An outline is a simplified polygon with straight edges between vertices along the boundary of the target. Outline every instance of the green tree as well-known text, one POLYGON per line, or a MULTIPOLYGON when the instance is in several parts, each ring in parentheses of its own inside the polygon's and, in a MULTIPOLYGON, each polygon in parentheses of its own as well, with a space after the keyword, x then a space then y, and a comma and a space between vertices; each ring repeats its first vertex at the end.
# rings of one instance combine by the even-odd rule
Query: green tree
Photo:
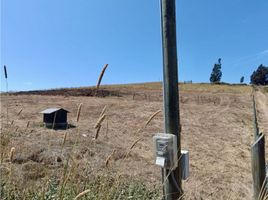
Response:
POLYGON ((244 81, 244 77, 243 75, 240 79, 240 83, 243 83, 244 81))
POLYGON ((256 72, 255 70, 251 76, 251 84, 260 85, 268 85, 268 67, 267 67, 262 64, 257 68, 256 72))
POLYGON ((221 58, 219 58, 218 61, 218 63, 214 64, 214 66, 212 70, 212 72, 210 78, 210 82, 212 83, 216 83, 221 81, 222 74, 221 69, 221 58))

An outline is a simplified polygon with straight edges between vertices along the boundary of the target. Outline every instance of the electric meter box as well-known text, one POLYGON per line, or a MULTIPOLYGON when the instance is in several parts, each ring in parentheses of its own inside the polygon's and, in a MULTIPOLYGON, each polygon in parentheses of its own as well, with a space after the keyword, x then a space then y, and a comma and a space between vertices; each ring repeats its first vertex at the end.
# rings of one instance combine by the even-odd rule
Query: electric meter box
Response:
POLYGON ((155 151, 155 157, 156 161, 155 164, 163 168, 171 169, 175 169, 176 168, 178 163, 177 154, 177 136, 172 134, 162 133, 157 133, 157 134, 153 136, 154 147, 155 151))

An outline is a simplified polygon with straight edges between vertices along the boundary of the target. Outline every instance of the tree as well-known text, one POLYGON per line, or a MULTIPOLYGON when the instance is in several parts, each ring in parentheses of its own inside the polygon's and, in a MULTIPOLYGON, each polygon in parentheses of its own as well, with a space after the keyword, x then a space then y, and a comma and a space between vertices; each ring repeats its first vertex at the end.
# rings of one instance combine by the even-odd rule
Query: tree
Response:
POLYGON ((260 85, 268 85, 268 67, 267 67, 262 64, 257 68, 256 72, 255 70, 251 76, 251 84, 260 85))
POLYGON ((221 58, 219 58, 218 61, 218 63, 214 64, 214 66, 210 77, 210 81, 211 83, 215 83, 220 82, 222 76, 221 67, 221 58))
POLYGON ((244 77, 243 75, 240 79, 240 83, 243 83, 244 81, 244 77))

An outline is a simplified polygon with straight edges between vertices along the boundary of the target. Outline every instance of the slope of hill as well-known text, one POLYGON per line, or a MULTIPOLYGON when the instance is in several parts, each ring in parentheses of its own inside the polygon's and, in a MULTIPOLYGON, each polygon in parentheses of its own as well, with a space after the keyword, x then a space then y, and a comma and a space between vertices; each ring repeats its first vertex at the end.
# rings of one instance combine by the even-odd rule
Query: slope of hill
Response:
MULTIPOLYGON (((148 189, 148 194, 155 186, 161 195, 161 180, 160 169, 154 165, 152 137, 156 132, 163 132, 163 122, 162 113, 156 115, 147 126, 146 121, 157 111, 162 109, 162 92, 160 83, 145 84, 108 86, 102 86, 102 90, 114 91, 121 95, 102 98, 91 96, 47 95, 22 94, 18 95, 2 96, 1 112, 2 136, 1 148, 2 162, 1 170, 4 178, 16 186, 16 193, 30 189, 42 190, 42 185, 52 178, 59 184, 64 183, 75 182, 73 196, 86 189, 83 184, 100 176, 112 177, 113 184, 119 184, 120 180, 136 181, 144 183, 148 189), (42 117, 38 112, 48 107, 62 107, 72 112, 68 115, 68 122, 74 126, 66 130, 55 130, 45 129, 42 125, 42 117), (95 128, 103 109, 105 114, 99 130, 95 128), (11 147, 15 147, 15 152, 11 164, 8 159, 11 147), (77 109, 80 103, 83 103, 78 123, 76 120, 77 109), (7 105, 9 126, 6 128, 6 109, 7 105)), ((252 185, 250 155, 250 146, 253 140, 251 88, 247 86, 213 85, 204 84, 180 84, 180 110, 182 129, 182 148, 190 151, 190 178, 183 183, 186 199, 252 199, 252 185)), ((260 126, 265 127, 267 123, 267 96, 260 92, 257 97, 259 108, 260 126)), ((107 189, 100 187, 98 191, 107 193, 107 189)), ((115 188, 110 186, 108 192, 115 188)))

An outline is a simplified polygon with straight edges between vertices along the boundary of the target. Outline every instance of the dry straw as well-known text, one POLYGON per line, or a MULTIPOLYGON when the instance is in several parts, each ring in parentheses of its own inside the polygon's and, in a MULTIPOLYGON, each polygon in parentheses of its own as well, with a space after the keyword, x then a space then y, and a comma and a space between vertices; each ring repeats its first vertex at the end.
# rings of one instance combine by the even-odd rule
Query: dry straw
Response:
POLYGON ((106 122, 106 130, 105 137, 107 138, 109 128, 109 124, 107 119, 106 122))
POLYGON ((64 146, 66 142, 68 132, 66 131, 64 135, 64 138, 62 143, 61 150, 62 151, 64 146))
POLYGON ((30 121, 28 121, 26 127, 27 129, 29 127, 30 121))
POLYGON ((158 114, 162 111, 160 110, 157 111, 150 116, 144 125, 144 126, 139 129, 138 130, 136 133, 137 135, 139 133, 149 125, 149 124, 157 115, 158 114))
POLYGON ((101 127, 101 124, 104 120, 106 116, 104 113, 98 120, 94 127, 95 129, 99 127, 100 125, 101 127))
POLYGON ((99 134, 101 127, 102 122, 103 122, 106 117, 106 114, 105 114, 107 106, 105 106, 102 110, 102 111, 99 118, 94 127, 96 129, 95 138, 94 138, 95 140, 98 139, 99 134))
POLYGON ((155 116, 161 112, 161 110, 156 111, 154 114, 152 114, 145 124, 144 128, 145 127, 152 121, 152 120, 155 116))
POLYGON ((96 88, 98 90, 102 80, 104 74, 108 66, 108 64, 105 64, 102 70, 98 79, 98 82, 96 88))
POLYGON ((83 104, 81 102, 78 107, 76 119, 77 122, 79 122, 80 115, 81 113, 81 109, 83 104))
POLYGON ((97 127, 94 139, 96 139, 94 140, 98 139, 99 134, 101 127, 101 125, 97 127))
POLYGON ((91 191, 92 190, 88 189, 78 194, 74 199, 75 200, 77 200, 85 195, 91 191))
POLYGON ((10 162, 12 162, 14 157, 15 151, 15 147, 12 147, 10 151, 9 158, 10 162))
POLYGON ((130 148, 131 149, 133 149, 135 146, 142 138, 140 138, 135 141, 133 143, 130 148))
POLYGON ((72 150, 77 143, 79 134, 79 128, 78 124, 80 117, 82 107, 82 103, 80 103, 77 110, 76 120, 77 124, 76 135, 75 142, 72 148, 72 150))
POLYGON ((115 152, 115 148, 112 152, 107 158, 105 162, 105 166, 108 167, 109 163, 109 161, 110 161, 112 157, 115 152))
POLYGON ((22 107, 17 114, 18 117, 21 113, 22 113, 23 109, 22 107))
POLYGON ((100 116, 104 115, 105 111, 106 113, 107 106, 105 105, 100 115, 100 116))
POLYGON ((131 151, 142 138, 138 138, 140 139, 135 140, 130 147, 127 153, 126 154, 125 158, 127 158, 131 151))

